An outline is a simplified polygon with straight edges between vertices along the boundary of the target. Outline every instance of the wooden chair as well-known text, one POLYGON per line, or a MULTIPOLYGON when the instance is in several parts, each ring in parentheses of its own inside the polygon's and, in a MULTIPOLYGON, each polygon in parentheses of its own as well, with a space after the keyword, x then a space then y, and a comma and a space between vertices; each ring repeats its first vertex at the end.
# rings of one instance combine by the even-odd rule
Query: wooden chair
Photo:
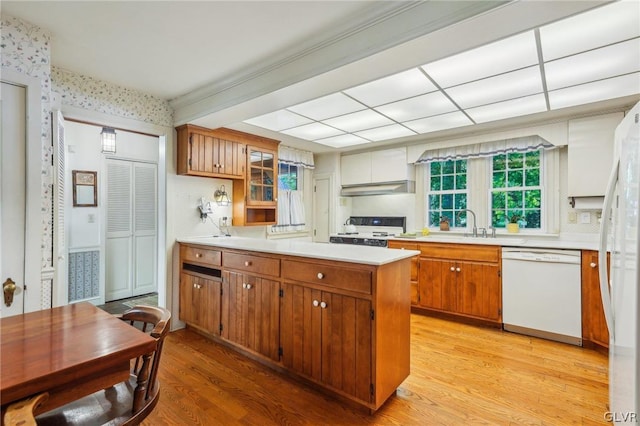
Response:
MULTIPOLYGON (((164 308, 145 306, 135 306, 121 315, 121 319, 149 334, 156 339, 157 344, 155 352, 132 361, 131 375, 129 380, 92 394, 73 402, 35 417, 35 423, 30 424, 45 425, 137 425, 151 412, 158 402, 160 389, 157 376, 164 339, 170 328, 171 313, 164 308), (147 386, 138 386, 138 377, 146 368, 149 372, 147 386), (143 393, 139 407, 133 407, 134 392, 143 393)), ((29 415, 33 418, 34 407, 30 404, 22 404, 21 413, 29 415)))

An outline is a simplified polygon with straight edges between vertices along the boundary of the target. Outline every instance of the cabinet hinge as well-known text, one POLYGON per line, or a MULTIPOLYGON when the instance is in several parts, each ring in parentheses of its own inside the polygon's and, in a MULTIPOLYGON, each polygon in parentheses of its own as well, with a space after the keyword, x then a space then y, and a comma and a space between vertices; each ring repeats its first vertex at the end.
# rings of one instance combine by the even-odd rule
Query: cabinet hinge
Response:
POLYGON ((223 293, 223 289, 221 286, 220 290, 220 294, 222 297, 223 293))
POLYGON ((281 347, 278 348, 278 353, 279 357, 282 357, 283 355, 283 348, 281 347))
POLYGON ((284 297, 284 291, 283 289, 279 289, 279 297, 284 297))
POLYGON ((500 308, 498 308, 498 316, 502 315, 502 309, 500 308))
POLYGON ((371 383, 370 386, 370 395, 373 397, 375 391, 374 384, 371 383))
POLYGON ((371 320, 374 320, 375 316, 374 314, 374 310, 372 309, 370 312, 370 316, 371 320))
POLYGON ((314 192, 317 192, 317 188, 315 184, 314 187, 314 192))
POLYGON ((191 158, 189 158, 188 163, 189 167, 193 166, 192 165, 192 161, 191 158))
POLYGON ((498 269, 497 273, 499 278, 500 276, 501 278, 501 270, 498 269))
POLYGON ((314 236, 318 235, 317 234, 317 230, 315 228, 314 230, 313 233, 314 231, 314 236))

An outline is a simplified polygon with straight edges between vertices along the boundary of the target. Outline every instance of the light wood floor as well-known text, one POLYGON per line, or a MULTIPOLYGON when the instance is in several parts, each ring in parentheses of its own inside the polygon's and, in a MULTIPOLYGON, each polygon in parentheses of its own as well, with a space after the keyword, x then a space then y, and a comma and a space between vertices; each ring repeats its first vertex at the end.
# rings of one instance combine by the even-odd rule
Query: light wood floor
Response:
POLYGON ((603 424, 608 405, 607 356, 595 351, 492 329, 480 328, 412 314, 411 374, 394 395, 372 416, 290 379, 208 340, 189 330, 180 330, 169 335, 164 346, 160 370, 161 396, 159 404, 143 425, 212 425, 217 424, 280 425, 439 425, 483 424, 498 425, 528 425, 603 424))

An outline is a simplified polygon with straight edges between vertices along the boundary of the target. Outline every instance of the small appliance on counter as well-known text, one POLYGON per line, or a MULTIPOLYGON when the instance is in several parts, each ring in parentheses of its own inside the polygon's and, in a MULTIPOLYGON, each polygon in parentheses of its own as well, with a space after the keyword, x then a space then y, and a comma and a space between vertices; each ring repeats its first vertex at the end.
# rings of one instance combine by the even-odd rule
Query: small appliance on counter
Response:
POLYGON ((379 247, 387 247, 387 241, 389 238, 406 232, 406 217, 359 216, 351 216, 345 223, 343 232, 331 235, 329 239, 330 243, 359 245, 379 247))

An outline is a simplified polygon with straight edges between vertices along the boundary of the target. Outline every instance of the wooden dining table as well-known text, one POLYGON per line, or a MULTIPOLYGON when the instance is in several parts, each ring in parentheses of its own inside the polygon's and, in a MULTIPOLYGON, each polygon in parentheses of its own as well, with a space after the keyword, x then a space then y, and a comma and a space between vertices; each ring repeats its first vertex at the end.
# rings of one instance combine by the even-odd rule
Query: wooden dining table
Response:
POLYGON ((49 392, 49 398, 38 410, 36 414, 48 411, 128 379, 130 372, 130 360, 155 350, 156 340, 127 323, 87 302, 83 302, 0 319, 0 401, 3 412, 10 403, 44 392, 49 392))

